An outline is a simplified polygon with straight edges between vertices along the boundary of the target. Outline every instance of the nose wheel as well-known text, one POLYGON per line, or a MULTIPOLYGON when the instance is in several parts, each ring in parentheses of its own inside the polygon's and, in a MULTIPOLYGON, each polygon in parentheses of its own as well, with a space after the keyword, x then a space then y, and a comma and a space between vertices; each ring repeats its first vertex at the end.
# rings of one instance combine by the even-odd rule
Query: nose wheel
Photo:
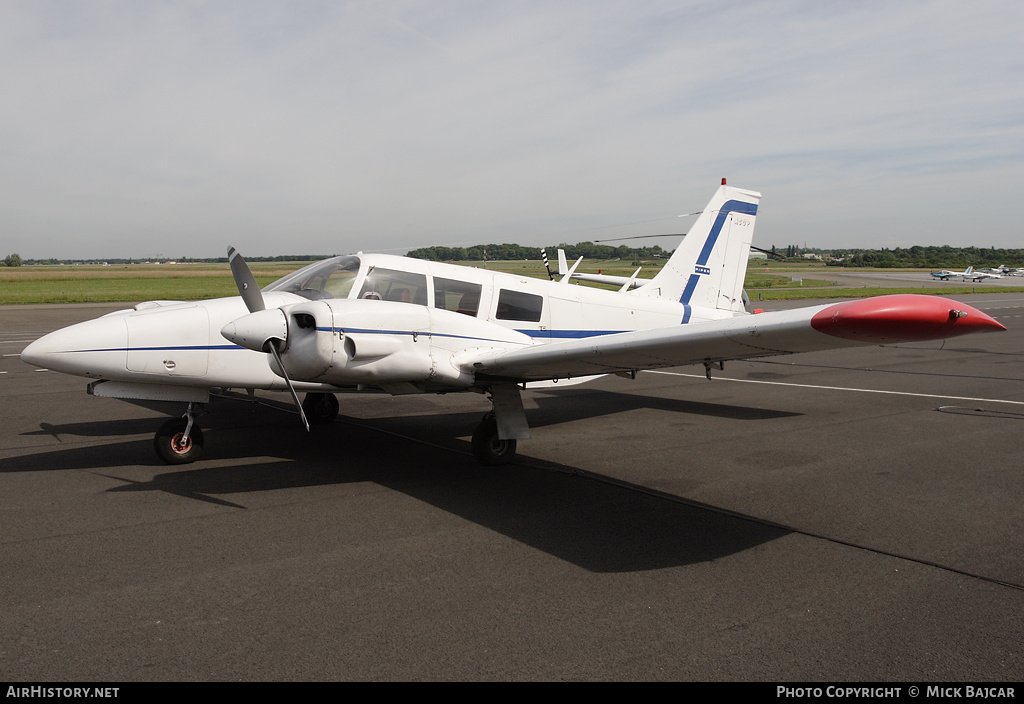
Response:
POLYGON ((202 453, 204 442, 203 434, 199 426, 195 424, 194 404, 190 403, 184 417, 171 419, 163 424, 158 431, 154 439, 154 447, 158 456, 166 463, 174 465, 186 464, 196 461, 202 453))
POLYGON ((199 426, 193 425, 189 429, 190 421, 185 418, 176 418, 168 421, 161 426, 154 439, 155 450, 160 458, 165 462, 172 465, 187 464, 196 461, 201 455, 204 443, 203 435, 199 426))

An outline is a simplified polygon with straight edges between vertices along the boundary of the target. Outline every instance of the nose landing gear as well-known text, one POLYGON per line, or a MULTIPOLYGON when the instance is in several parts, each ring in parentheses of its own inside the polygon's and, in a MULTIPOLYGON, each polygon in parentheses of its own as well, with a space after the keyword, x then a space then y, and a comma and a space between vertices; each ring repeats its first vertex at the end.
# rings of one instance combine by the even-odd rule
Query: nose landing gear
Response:
MULTIPOLYGON (((202 414, 203 404, 190 402, 183 417, 167 420, 157 432, 154 438, 154 447, 157 454, 165 463, 173 465, 187 464, 198 460, 202 454, 204 443, 203 433, 195 419, 202 414)), ((316 425, 330 424, 337 416, 339 411, 339 402, 333 393, 311 393, 306 394, 302 404, 305 413, 310 423, 316 425)))
POLYGON ((200 457, 204 444, 203 434, 199 426, 195 424, 195 404, 189 403, 184 417, 171 419, 162 425, 154 439, 154 447, 159 457, 168 464, 177 465, 190 463, 196 461, 200 457))

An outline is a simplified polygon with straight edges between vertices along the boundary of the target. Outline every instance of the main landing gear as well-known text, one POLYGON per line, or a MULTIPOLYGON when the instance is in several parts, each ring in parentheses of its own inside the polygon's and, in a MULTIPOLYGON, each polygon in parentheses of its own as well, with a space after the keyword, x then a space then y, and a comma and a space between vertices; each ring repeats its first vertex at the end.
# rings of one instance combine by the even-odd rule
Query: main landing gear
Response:
POLYGON ((310 392, 305 395, 302 403, 302 407, 307 419, 311 425, 322 425, 332 423, 339 413, 339 403, 336 396, 330 393, 310 392))
POLYGON ((490 412, 484 416, 482 421, 473 434, 471 445, 474 457, 483 464, 492 466, 508 464, 513 460, 516 453, 517 443, 516 439, 500 439, 497 423, 494 412, 490 412))
POLYGON ((517 447, 517 439, 528 439, 530 435, 518 385, 510 383, 494 384, 490 389, 493 411, 485 415, 482 421, 473 434, 471 445, 474 457, 483 464, 492 466, 508 464, 514 460, 517 447))

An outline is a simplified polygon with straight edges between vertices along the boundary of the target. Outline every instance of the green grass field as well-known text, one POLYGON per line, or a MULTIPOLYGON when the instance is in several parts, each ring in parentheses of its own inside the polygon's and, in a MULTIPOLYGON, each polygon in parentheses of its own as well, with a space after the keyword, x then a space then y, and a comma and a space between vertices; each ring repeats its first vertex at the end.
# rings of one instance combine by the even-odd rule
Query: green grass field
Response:
MULTIPOLYGON (((161 265, 87 266, 25 266, 14 268, 0 268, 0 304, 73 303, 102 302, 136 302, 148 300, 194 300, 237 295, 238 292, 227 264, 167 264, 161 265)), ((264 286, 307 263, 276 263, 251 266, 258 283, 264 286)))
MULTIPOLYGON (((137 302, 149 300, 193 300, 238 295, 228 264, 203 264, 149 264, 106 266, 26 266, 0 269, 0 305, 52 303, 76 303, 137 302)), ((973 286, 930 288, 841 288, 825 278, 828 270, 821 264, 766 264, 762 262, 752 262, 746 276, 745 287, 752 300, 776 300, 861 297, 897 293, 969 294, 977 289, 973 286)), ((541 261, 492 261, 488 262, 465 262, 465 266, 472 266, 539 278, 548 278, 541 261)), ((258 283, 263 286, 303 266, 309 262, 250 263, 258 283)), ((585 261, 577 269, 581 272, 629 276, 636 270, 632 262, 619 260, 585 261)), ((664 264, 664 260, 643 261, 640 278, 651 278, 664 264)), ((1024 291, 1024 287, 999 287, 1001 292, 1024 291)))

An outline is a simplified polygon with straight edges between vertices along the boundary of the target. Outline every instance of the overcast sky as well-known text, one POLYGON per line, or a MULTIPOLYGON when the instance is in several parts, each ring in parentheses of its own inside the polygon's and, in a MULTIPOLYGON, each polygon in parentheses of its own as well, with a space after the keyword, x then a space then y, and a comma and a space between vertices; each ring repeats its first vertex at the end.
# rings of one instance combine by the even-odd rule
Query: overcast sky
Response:
MULTIPOLYGON (((135 2, 0 0, 0 257, 15 251, 25 258, 222 256, 230 243, 248 255, 395 251, 427 245, 505 242, 538 245, 685 230, 692 220, 675 216, 702 208, 720 181, 763 192, 754 244, 763 246, 888 247, 922 244, 1024 248, 1024 229, 1016 216, 1024 181, 1024 2, 1006 2, 708 2, 346 1, 135 2)), ((673 249, 678 239, 646 240, 673 249)))

